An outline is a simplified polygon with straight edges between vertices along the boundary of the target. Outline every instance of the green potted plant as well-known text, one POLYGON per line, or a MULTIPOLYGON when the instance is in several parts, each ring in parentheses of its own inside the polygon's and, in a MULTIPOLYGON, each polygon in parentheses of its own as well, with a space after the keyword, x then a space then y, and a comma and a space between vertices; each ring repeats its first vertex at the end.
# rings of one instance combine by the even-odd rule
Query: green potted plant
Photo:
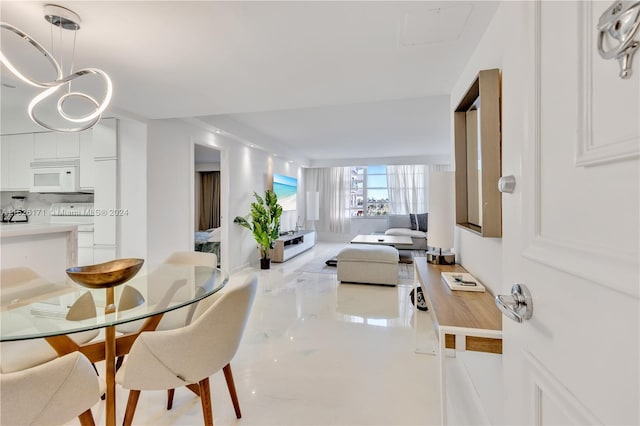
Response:
POLYGON ((280 219, 282 212, 282 206, 278 203, 277 196, 272 190, 266 190, 263 198, 254 192, 254 196, 257 201, 251 203, 250 221, 244 217, 238 216, 234 219, 234 223, 238 224, 252 231, 254 237, 259 246, 261 257, 260 263, 262 269, 269 269, 270 265, 270 250, 274 248, 275 241, 279 237, 280 219))

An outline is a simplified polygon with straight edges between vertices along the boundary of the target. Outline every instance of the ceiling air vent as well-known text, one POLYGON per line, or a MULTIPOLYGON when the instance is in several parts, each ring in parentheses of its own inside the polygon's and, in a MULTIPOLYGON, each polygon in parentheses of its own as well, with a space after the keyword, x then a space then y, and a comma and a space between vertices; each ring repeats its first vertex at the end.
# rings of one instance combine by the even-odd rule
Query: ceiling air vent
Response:
POLYGON ((400 45, 406 47, 417 46, 449 42, 458 40, 464 29, 471 14, 473 6, 468 4, 467 5, 451 6, 418 10, 412 10, 405 13, 400 34, 400 45))

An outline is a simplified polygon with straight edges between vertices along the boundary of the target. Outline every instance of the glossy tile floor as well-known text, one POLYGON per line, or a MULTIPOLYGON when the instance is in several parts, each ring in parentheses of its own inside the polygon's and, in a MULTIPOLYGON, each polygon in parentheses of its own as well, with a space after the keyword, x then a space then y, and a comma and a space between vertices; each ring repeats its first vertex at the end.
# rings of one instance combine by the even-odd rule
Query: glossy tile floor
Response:
MULTIPOLYGON (((412 288, 412 265, 406 265, 400 286, 394 287, 338 283, 334 272, 326 268, 312 272, 323 261, 335 255, 344 244, 319 243, 311 250, 282 264, 272 264, 272 270, 259 271, 259 287, 247 328, 239 350, 231 364, 242 411, 242 419, 236 419, 222 372, 211 376, 213 413, 215 425, 416 425, 439 424, 440 418, 436 357, 416 352, 416 334, 422 346, 433 344, 434 337, 428 313, 418 312, 418 333, 413 326, 416 319, 408 296, 412 288)), ((142 392, 133 425, 202 425, 200 400, 184 387, 177 390, 172 411, 165 410, 166 392, 142 392)), ((122 419, 128 392, 118 387, 118 419, 122 419)), ((92 409, 97 424, 104 424, 104 403, 100 402, 92 409)), ((245 270, 232 276, 229 285, 240 282, 251 270, 245 270)))

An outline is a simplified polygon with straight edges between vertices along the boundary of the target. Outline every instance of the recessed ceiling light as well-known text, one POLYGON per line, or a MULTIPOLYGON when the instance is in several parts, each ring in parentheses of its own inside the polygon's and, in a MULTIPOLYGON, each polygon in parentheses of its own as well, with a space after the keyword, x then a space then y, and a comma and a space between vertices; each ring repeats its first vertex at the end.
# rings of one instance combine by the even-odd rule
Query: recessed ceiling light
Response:
POLYGON ((216 129, 214 132, 217 134, 221 134, 223 132, 220 130, 216 129))

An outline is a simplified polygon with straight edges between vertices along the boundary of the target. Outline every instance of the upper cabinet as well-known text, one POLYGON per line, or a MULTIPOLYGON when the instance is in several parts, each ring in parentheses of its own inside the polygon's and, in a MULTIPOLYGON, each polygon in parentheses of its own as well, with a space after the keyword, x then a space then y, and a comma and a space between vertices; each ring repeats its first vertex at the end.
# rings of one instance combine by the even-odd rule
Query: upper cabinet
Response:
POLYGON ((118 149, 117 138, 117 119, 113 118, 104 118, 93 127, 80 133, 80 190, 87 190, 93 189, 97 186, 101 186, 104 183, 104 179, 98 179, 102 174, 98 171, 101 161, 113 160, 117 160, 118 149), (97 185, 99 180, 101 185, 97 185))
POLYGON ((502 237, 501 206, 501 194, 498 188, 498 181, 501 175, 501 92, 500 69, 491 69, 480 72, 457 106, 454 113, 456 185, 456 222, 458 226, 484 237, 502 237))
POLYGON ((34 134, 19 134, 17 135, 5 135, 1 137, 1 166, 0 189, 6 191, 28 191, 31 182, 30 169, 30 163, 33 157, 34 134))
POLYGON ((84 191, 93 191, 96 186, 96 161, 117 160, 118 151, 117 136, 117 120, 113 118, 107 118, 102 120, 92 128, 81 132, 71 133, 46 132, 5 135, 0 136, 1 146, 0 158, 1 162, 0 191, 28 191, 31 187, 31 162, 48 162, 62 160, 79 160, 79 190, 84 191))
POLYGON ((68 133, 47 132, 43 133, 34 133, 33 155, 34 161, 43 160, 70 159, 74 158, 76 159, 80 157, 80 138, 79 133, 68 133))
POLYGON ((80 190, 93 190, 95 182, 94 174, 94 155, 92 135, 92 128, 80 132, 80 161, 79 178, 80 190))
POLYGON ((118 157, 117 144, 117 119, 113 118, 107 118, 102 120, 92 128, 93 134, 92 136, 93 144, 94 157, 96 160, 101 159, 114 159, 118 157))

